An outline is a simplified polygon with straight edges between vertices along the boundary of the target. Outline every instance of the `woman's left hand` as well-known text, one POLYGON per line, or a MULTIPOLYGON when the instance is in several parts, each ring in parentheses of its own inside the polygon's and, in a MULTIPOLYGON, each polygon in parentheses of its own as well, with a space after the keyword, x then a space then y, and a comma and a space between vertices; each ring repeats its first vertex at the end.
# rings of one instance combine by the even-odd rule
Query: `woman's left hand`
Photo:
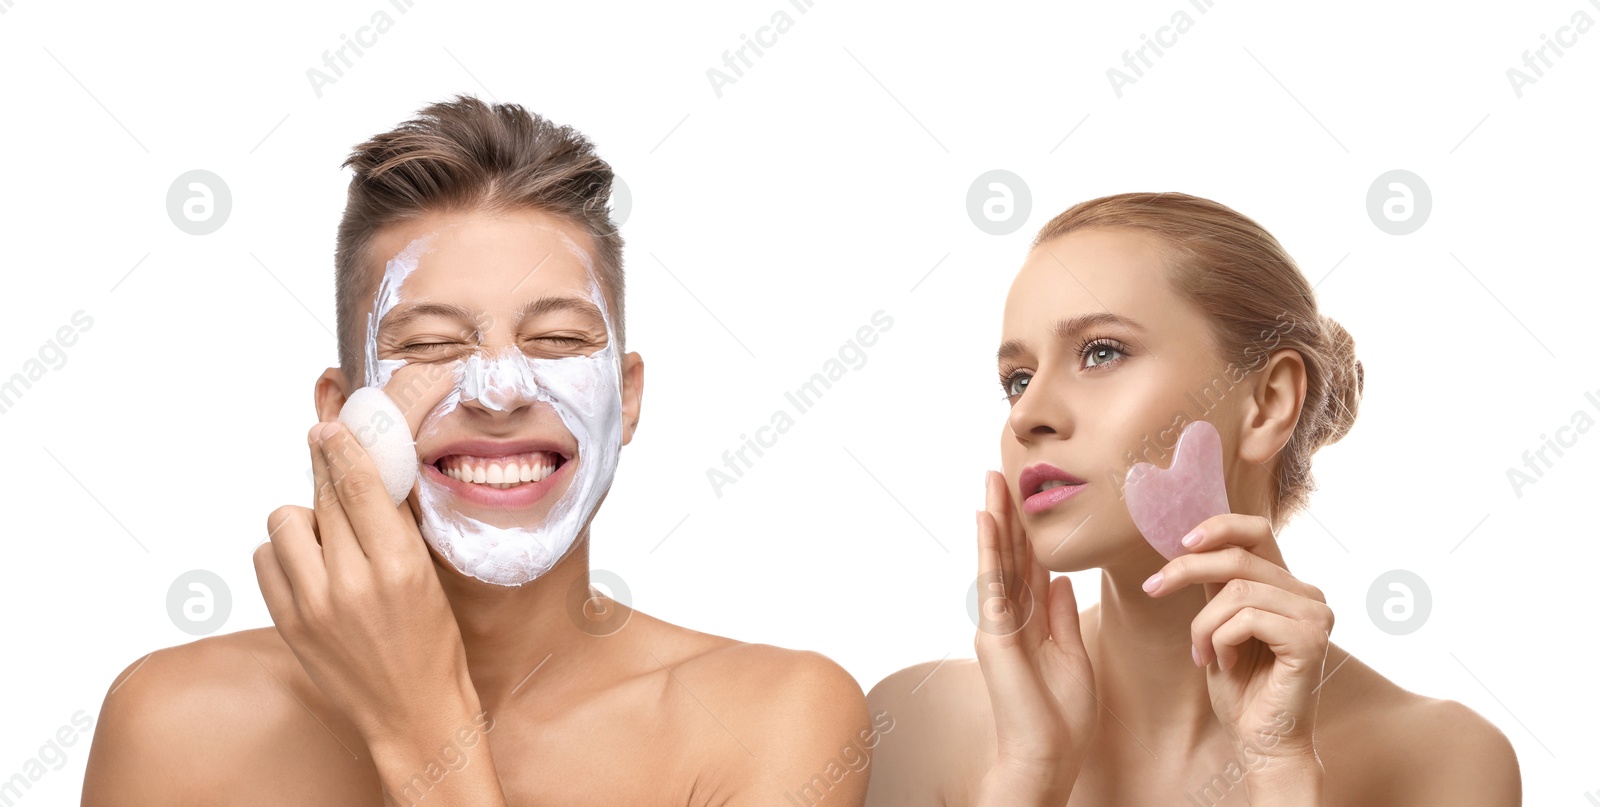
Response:
POLYGON ((1288 573, 1267 518, 1231 513, 1206 518, 1185 540, 1190 553, 1169 561, 1151 580, 1158 580, 1149 595, 1159 597, 1195 583, 1204 583, 1208 602, 1190 624, 1195 663, 1205 665, 1211 701, 1217 717, 1232 733, 1236 746, 1272 760, 1284 760, 1319 769, 1313 741, 1319 694, 1334 616, 1320 590, 1288 573))

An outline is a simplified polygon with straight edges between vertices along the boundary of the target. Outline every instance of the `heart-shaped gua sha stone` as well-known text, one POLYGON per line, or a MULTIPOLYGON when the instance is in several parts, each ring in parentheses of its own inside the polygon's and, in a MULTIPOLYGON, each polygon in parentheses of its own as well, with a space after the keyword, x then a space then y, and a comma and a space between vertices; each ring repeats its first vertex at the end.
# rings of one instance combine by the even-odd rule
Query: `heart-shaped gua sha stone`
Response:
POLYGON ((1214 427, 1206 421, 1194 421, 1184 428, 1175 447, 1172 465, 1165 470, 1144 462, 1135 464, 1128 472, 1123 489, 1127 508, 1136 526, 1151 545, 1165 558, 1171 560, 1190 551, 1179 540, 1206 518, 1230 512, 1225 485, 1220 436, 1214 427))

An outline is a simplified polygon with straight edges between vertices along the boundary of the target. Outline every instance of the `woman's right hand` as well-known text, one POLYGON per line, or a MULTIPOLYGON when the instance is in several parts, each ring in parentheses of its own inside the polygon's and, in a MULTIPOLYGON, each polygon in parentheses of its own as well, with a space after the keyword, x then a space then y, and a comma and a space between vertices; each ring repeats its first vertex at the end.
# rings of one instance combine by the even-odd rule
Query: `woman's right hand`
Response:
POLYGON ((974 644, 991 703, 997 735, 997 760, 980 784, 977 805, 1065 805, 1098 720, 1092 668, 1081 636, 1077 608, 1070 582, 1064 575, 1052 581, 1049 572, 1036 560, 1001 474, 990 470, 986 476, 986 510, 977 513, 979 560, 979 623, 974 644), (1034 593, 1048 590, 1047 605, 1041 614, 1034 593))

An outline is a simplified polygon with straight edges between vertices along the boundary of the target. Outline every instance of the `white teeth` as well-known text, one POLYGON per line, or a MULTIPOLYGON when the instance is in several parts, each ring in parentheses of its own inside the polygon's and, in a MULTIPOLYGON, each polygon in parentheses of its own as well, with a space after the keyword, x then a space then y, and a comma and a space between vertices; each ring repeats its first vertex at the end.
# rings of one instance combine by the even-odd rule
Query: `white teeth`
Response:
POLYGON ((459 481, 503 489, 546 479, 553 473, 559 461, 549 452, 532 452, 522 455, 496 458, 450 457, 438 464, 439 469, 446 475, 459 481))
POLYGON ((1067 482, 1059 480, 1053 480, 1043 483, 1040 487, 1040 491, 1048 490, 1057 487, 1070 485, 1067 482))

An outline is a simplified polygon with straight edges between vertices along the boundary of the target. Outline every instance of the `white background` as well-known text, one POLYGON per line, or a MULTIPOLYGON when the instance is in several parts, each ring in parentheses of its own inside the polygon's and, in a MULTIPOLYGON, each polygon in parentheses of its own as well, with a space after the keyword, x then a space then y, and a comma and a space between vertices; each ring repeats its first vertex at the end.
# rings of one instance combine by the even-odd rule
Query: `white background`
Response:
MULTIPOLYGON (((458 91, 518 104, 587 133, 632 191, 627 237, 628 347, 647 359, 643 421, 594 530, 593 566, 622 576, 636 608, 704 632, 828 653, 867 687, 912 662, 972 655, 964 597, 975 573, 971 522, 1005 417, 993 365, 1004 295, 1034 230, 1074 202, 1128 190, 1179 190, 1215 199, 1261 221, 1318 284, 1321 306, 1354 334, 1368 389, 1352 433, 1315 459, 1321 490, 1280 538, 1291 570, 1324 590, 1339 618, 1333 639, 1406 689, 1471 705, 1515 743, 1531 804, 1578 804, 1598 790, 1594 499, 1600 466, 1600 427, 1580 437, 1538 482, 1515 494, 1506 472, 1579 410, 1600 421, 1600 340, 1595 330, 1595 116, 1600 30, 1587 31, 1518 97, 1506 73, 1581 10, 1600 20, 1588 0, 1545 0, 1500 5, 1350 3, 1310 5, 1221 0, 1203 14, 1184 0, 1095 4, 1021 3, 971 7, 819 1, 803 14, 784 0, 698 4, 477 4, 419 0, 402 14, 385 0, 307 4, 0 2, 0 225, 5 253, 0 379, 20 370, 79 309, 94 323, 0 419, 6 547, 0 574, 5 640, 0 777, 10 778, 80 709, 93 717, 117 672, 153 649, 193 640, 167 616, 167 587, 188 569, 216 571, 234 596, 225 632, 270 624, 249 560, 274 506, 309 502, 304 443, 315 375, 335 361, 332 250, 349 174, 338 167, 352 146, 458 91), (881 308, 893 327, 742 479, 716 496, 706 476, 881 308), (1389 569, 1415 571, 1430 588, 1434 610, 1421 631, 1398 637, 1377 629, 1365 606, 1369 584, 1389 569), (1413 235, 1386 235, 1368 218, 1366 190, 1381 172, 1415 171, 1433 191, 1431 218, 1413 235), (182 233, 165 212, 169 184, 196 167, 222 176, 234 198, 226 225, 206 237, 182 233), (1027 180, 1032 212, 1013 234, 988 235, 967 218, 965 196, 977 175, 1001 167, 1027 180), (1195 22, 1119 99, 1105 73, 1182 8, 1195 22), (306 73, 382 8, 395 22, 319 98, 306 73), (795 23, 719 98, 706 74, 782 8, 795 23)), ((77 803, 87 736, 26 796, 26 804, 77 803)), ((1096 572, 1073 574, 1083 606, 1097 597, 1096 572)))

